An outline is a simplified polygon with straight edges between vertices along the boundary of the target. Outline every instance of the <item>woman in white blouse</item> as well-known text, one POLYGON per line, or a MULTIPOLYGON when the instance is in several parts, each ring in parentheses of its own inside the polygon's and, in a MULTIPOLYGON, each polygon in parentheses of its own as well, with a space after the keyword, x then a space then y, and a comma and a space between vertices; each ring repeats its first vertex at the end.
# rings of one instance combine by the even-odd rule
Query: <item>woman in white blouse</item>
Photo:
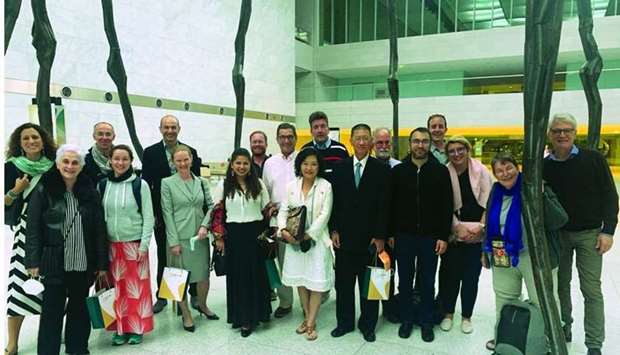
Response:
POLYGON ((331 185, 328 181, 320 177, 322 171, 321 161, 315 148, 306 148, 299 153, 295 160, 295 173, 298 178, 287 185, 287 198, 282 201, 278 217, 278 233, 287 243, 283 267, 283 273, 282 280, 285 285, 298 288, 300 299, 306 317, 296 331, 299 334, 305 334, 307 340, 315 340, 318 336, 315 329, 317 316, 321 301, 321 295, 332 288, 334 284, 334 276, 332 263, 331 244, 328 229, 328 223, 331 213, 333 199, 331 185), (305 253, 300 247, 299 243, 286 229, 286 225, 289 208, 301 206, 307 206, 307 215, 305 229, 305 240, 309 240, 312 246, 305 253))
POLYGON ((225 250, 226 260, 227 318, 234 328, 241 328, 241 335, 246 338, 259 323, 269 321, 271 310, 269 285, 263 253, 261 253, 257 238, 264 228, 262 211, 270 201, 269 195, 265 186, 252 166, 250 153, 246 149, 238 148, 232 154, 225 178, 216 189, 213 201, 224 201, 226 213, 225 236, 215 234, 217 250, 225 250))

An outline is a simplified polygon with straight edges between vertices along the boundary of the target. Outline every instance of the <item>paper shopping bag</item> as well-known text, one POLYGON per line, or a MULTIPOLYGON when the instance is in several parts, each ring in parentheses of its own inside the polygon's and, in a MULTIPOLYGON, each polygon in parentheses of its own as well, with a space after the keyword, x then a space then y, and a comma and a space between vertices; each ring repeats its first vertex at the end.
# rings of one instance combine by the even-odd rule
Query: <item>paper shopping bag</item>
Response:
POLYGON ((282 286, 282 284, 278 268, 277 267, 274 259, 266 259, 265 262, 267 273, 267 274, 269 281, 270 289, 276 289, 282 286))
POLYGON ((362 296, 369 300, 386 300, 389 298, 390 286, 390 279, 392 270, 383 268, 384 267, 367 266, 367 268, 362 287, 362 296))
POLYGON ((98 291, 92 296, 87 297, 86 301, 87 309, 91 323, 92 329, 99 329, 108 328, 116 319, 116 315, 114 310, 115 292, 114 287, 109 289, 103 289, 98 291))
POLYGON ((190 272, 184 269, 169 267, 165 267, 163 272, 161 284, 159 288, 158 297, 169 300, 179 302, 183 301, 186 294, 189 283, 190 272))

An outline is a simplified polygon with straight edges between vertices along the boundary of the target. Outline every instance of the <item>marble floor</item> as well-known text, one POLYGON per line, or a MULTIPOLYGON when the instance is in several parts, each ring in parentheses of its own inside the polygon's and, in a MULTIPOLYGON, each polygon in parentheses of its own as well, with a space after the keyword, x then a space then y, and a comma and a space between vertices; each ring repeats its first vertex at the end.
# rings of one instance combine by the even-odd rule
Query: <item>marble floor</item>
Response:
MULTIPOLYGON (((435 327, 436 340, 432 343, 425 343, 421 340, 419 328, 415 328, 411 337, 405 340, 397 337, 398 325, 389 323, 381 317, 376 329, 377 339, 375 343, 367 343, 357 331, 336 339, 331 337, 329 333, 335 326, 335 291, 331 292, 331 298, 321 308, 317 323, 319 338, 311 343, 293 332, 302 319, 301 309, 297 305, 292 313, 281 319, 273 319, 270 323, 260 326, 249 338, 242 338, 239 331, 231 329, 224 319, 226 311, 225 294, 225 278, 212 275, 212 284, 208 302, 211 309, 221 316, 222 320, 214 321, 201 318, 194 312, 196 333, 185 332, 181 326, 181 320, 173 314, 170 306, 155 317, 155 331, 145 336, 142 345, 111 346, 111 333, 101 330, 92 331, 90 339, 90 350, 92 354, 279 354, 449 354, 490 354, 484 347, 485 342, 493 336, 494 314, 494 300, 490 271, 482 270, 478 297, 473 319, 474 332, 468 336, 460 332, 460 316, 456 316, 455 325, 450 332, 444 332, 435 327)), ((602 282, 605 298, 607 339, 603 348, 604 354, 620 354, 620 245, 616 245, 605 257, 602 282)), ((578 282, 574 282, 572 290, 575 305, 574 310, 573 343, 569 345, 570 354, 585 354, 583 327, 583 304, 578 282)), ((19 350, 19 354, 36 354, 36 334, 38 327, 38 317, 28 317, 24 323, 19 350)), ((3 266, 5 271, 8 263, 8 245, 3 246, 3 266)), ((2 340, 5 345, 6 324, 2 322, 2 340)), ((3 285, 6 285, 6 277, 3 272, 3 285)), ((0 310, 4 314, 5 302, 0 310)), ((277 302, 273 302, 273 308, 277 308, 277 302)), ((3 238, 5 243, 10 238, 3 238)))

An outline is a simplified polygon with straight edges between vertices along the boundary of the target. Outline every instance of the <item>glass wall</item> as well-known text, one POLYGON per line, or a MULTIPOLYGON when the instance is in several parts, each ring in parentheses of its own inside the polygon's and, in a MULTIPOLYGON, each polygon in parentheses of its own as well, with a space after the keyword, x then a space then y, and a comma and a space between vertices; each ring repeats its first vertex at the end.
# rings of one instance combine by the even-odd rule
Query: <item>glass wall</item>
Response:
MULTIPOLYGON (((521 25, 525 23, 525 0, 394 0, 396 5, 396 15, 399 37, 413 36, 521 25)), ((337 44, 386 39, 389 35, 387 0, 320 0, 321 8, 321 44, 337 44)), ((594 17, 611 16, 620 15, 620 0, 591 0, 594 17)), ((564 0, 564 19, 577 17, 577 0, 564 0)))

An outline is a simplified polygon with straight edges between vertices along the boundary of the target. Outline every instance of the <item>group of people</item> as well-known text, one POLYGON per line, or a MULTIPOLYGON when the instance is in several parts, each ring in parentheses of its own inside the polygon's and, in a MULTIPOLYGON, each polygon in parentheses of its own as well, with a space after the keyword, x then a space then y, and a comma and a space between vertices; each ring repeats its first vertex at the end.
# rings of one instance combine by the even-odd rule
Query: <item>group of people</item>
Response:
MULTIPOLYGON (((19 331, 25 315, 41 314, 37 344, 39 354, 57 354, 60 349, 63 319, 66 313, 64 340, 67 354, 87 354, 90 325, 85 301, 91 287, 115 287, 113 345, 138 344, 154 326, 154 315, 167 307, 167 301, 159 297, 154 304, 150 281, 148 248, 154 233, 157 246, 157 282, 160 286, 165 266, 189 270, 191 307, 212 321, 220 318, 207 306, 211 247, 225 253, 227 321, 245 337, 270 318, 272 293, 265 261, 265 242, 258 236, 271 235, 276 242, 282 285, 276 290, 279 303, 273 317, 286 317, 293 307, 293 287, 298 291, 304 319, 294 331, 312 341, 319 337, 316 327, 319 309, 333 287, 336 292, 336 327, 330 335, 338 338, 358 328, 367 342, 374 342, 380 301, 366 299, 362 289, 367 266, 376 263, 377 255, 386 250, 398 275, 398 297, 394 296, 394 277, 389 298, 383 304, 383 314, 388 320, 400 323, 399 337, 409 338, 417 322, 424 342, 433 342, 437 304, 441 310, 440 330, 451 331, 458 296, 461 300, 461 332, 468 334, 474 330, 472 319, 482 266, 492 269, 498 319, 503 304, 519 299, 524 282, 531 302, 538 303, 522 217, 521 176, 518 163, 510 153, 498 153, 491 162, 491 172, 473 156, 470 142, 460 135, 446 139, 447 120, 441 113, 429 116, 426 127, 414 128, 409 137, 409 154, 400 161, 391 156, 391 130, 360 124, 351 127, 352 156, 344 145, 330 137, 327 114, 317 111, 308 118, 313 139, 296 152, 297 135, 295 126, 284 122, 277 127, 276 139, 281 152, 266 156, 267 134, 257 130, 250 135, 251 152, 240 147, 232 153, 225 176, 214 189, 200 175, 201 161, 195 149, 179 141, 180 123, 172 114, 162 117, 159 127, 163 140, 145 149, 141 175, 133 171, 133 151, 126 145, 113 145, 115 135, 113 125, 101 121, 94 126, 94 144, 85 156, 79 147, 67 143, 57 148, 50 134, 31 122, 19 126, 10 137, 5 166, 5 214, 17 208, 9 282, 8 315, 9 341, 4 355, 17 354, 19 331), (307 209, 303 237, 298 239, 287 227, 288 214, 302 205, 307 209), (22 287, 28 278, 40 278, 45 287, 41 295, 28 294, 22 287), (213 230, 215 209, 225 209, 224 230, 213 230), (355 282, 360 294, 360 317, 355 319, 355 282), (497 260, 496 248, 502 248, 507 260, 497 260), (440 257, 438 291, 435 295, 435 279, 440 257)), ((618 197, 607 161, 597 152, 575 146, 576 120, 568 113, 553 117, 548 134, 553 150, 544 163, 545 190, 554 191, 568 217, 568 222, 543 236, 548 239, 565 336, 571 342, 572 304, 570 289, 573 254, 577 254, 580 283, 585 300, 585 340, 589 354, 600 354, 604 338, 604 315, 601 283, 602 255, 611 248, 618 215, 618 197)), ((195 329, 190 306, 185 300, 177 305, 184 329, 192 333, 195 329)), ((492 351, 496 343, 492 339, 485 346, 492 351)))

